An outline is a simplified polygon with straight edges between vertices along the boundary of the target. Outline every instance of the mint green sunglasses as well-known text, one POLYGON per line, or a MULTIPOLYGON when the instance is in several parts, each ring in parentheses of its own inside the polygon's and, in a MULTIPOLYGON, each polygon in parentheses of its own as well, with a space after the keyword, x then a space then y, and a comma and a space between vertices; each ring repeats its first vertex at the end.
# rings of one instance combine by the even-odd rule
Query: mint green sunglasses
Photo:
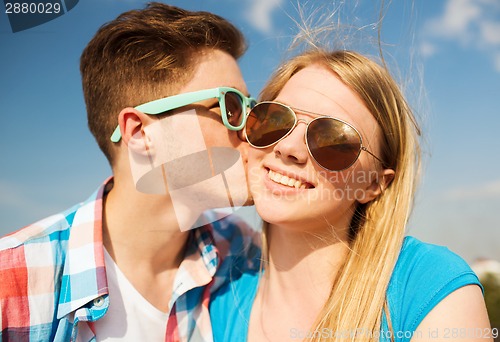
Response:
MULTIPOLYGON (((251 109, 255 106, 256 102, 254 98, 246 96, 236 89, 228 87, 219 87, 217 88, 208 89, 171 96, 156 100, 134 107, 136 109, 148 115, 156 115, 188 105, 197 102, 213 98, 218 99, 223 123, 226 128, 233 131, 239 131, 244 127, 247 117, 246 113, 247 109, 251 109)), ((121 138, 120 126, 117 126, 110 139, 113 142, 119 142, 121 138)))

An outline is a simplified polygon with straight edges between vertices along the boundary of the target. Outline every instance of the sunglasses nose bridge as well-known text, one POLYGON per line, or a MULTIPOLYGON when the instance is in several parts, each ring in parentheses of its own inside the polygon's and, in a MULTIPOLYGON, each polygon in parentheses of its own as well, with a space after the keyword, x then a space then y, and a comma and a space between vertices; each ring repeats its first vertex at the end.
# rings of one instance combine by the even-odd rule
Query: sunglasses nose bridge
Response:
POLYGON ((307 144, 306 139, 307 133, 307 129, 309 125, 309 122, 304 119, 301 119, 297 118, 296 123, 293 128, 294 129, 298 127, 299 123, 302 123, 306 125, 306 128, 304 134, 304 144, 308 145, 307 144))
POLYGON ((284 137, 282 139, 287 137, 292 134, 296 129, 297 128, 298 128, 300 123, 302 123, 306 125, 306 130, 307 132, 308 122, 306 120, 302 119, 296 118, 295 124, 291 127, 287 135, 284 137))

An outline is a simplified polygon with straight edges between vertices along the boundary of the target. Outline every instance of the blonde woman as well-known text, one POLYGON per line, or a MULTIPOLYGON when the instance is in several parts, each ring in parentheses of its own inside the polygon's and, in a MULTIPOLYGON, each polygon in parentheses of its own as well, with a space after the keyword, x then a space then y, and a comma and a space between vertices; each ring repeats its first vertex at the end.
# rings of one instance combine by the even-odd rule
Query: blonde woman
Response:
POLYGON ((279 68, 261 94, 261 102, 250 112, 245 130, 249 144, 249 180, 257 211, 264 221, 263 264, 242 261, 232 269, 232 282, 219 291, 210 306, 215 341, 392 341, 490 341, 494 331, 490 330, 480 284, 476 276, 462 259, 445 248, 424 243, 404 234, 411 209, 419 165, 418 125, 398 86, 383 67, 355 52, 345 51, 328 52, 316 49, 295 57, 279 68))

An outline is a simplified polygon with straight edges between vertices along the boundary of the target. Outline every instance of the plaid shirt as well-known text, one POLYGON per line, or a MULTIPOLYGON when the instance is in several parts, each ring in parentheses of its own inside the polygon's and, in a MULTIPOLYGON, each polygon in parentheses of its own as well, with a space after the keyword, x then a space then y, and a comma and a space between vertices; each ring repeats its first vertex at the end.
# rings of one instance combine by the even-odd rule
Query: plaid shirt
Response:
MULTIPOLYGON (((109 304, 107 281, 104 263, 102 232, 103 193, 113 186, 109 178, 87 201, 59 214, 47 218, 0 239, 0 340, 27 341, 95 341, 94 322, 106 314, 109 304)), ((254 235, 244 223, 228 219, 216 221, 211 217, 212 223, 190 231, 186 255, 176 275, 167 325, 166 341, 212 341, 212 332, 208 307, 210 294, 228 280, 231 264, 236 260, 251 260, 261 252, 253 240, 254 235)))

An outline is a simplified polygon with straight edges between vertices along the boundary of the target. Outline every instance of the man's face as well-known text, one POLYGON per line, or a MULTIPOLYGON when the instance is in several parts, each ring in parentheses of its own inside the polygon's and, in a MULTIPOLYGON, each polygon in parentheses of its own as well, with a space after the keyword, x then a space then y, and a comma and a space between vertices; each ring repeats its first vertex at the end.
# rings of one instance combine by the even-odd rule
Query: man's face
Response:
MULTIPOLYGON (((247 143, 241 141, 236 131, 229 130, 222 122, 220 105, 217 98, 211 98, 173 110, 166 117, 151 117, 152 121, 144 127, 144 136, 148 136, 152 143, 145 147, 147 153, 134 157, 132 152, 131 159, 141 176, 147 170, 145 177, 140 177, 136 185, 139 191, 149 193, 162 193, 157 191, 164 189, 168 191, 177 213, 177 208, 190 208, 190 211, 200 213, 206 210, 223 207, 239 207, 249 202, 250 197, 246 180, 247 143), (155 166, 151 173, 148 169, 150 164, 155 166), (144 171, 138 169, 145 167, 144 171)), ((248 96, 247 88, 235 59, 226 53, 218 50, 205 51, 196 56, 195 67, 192 79, 179 90, 177 94, 182 94, 220 87, 230 87, 236 89, 248 96)))

